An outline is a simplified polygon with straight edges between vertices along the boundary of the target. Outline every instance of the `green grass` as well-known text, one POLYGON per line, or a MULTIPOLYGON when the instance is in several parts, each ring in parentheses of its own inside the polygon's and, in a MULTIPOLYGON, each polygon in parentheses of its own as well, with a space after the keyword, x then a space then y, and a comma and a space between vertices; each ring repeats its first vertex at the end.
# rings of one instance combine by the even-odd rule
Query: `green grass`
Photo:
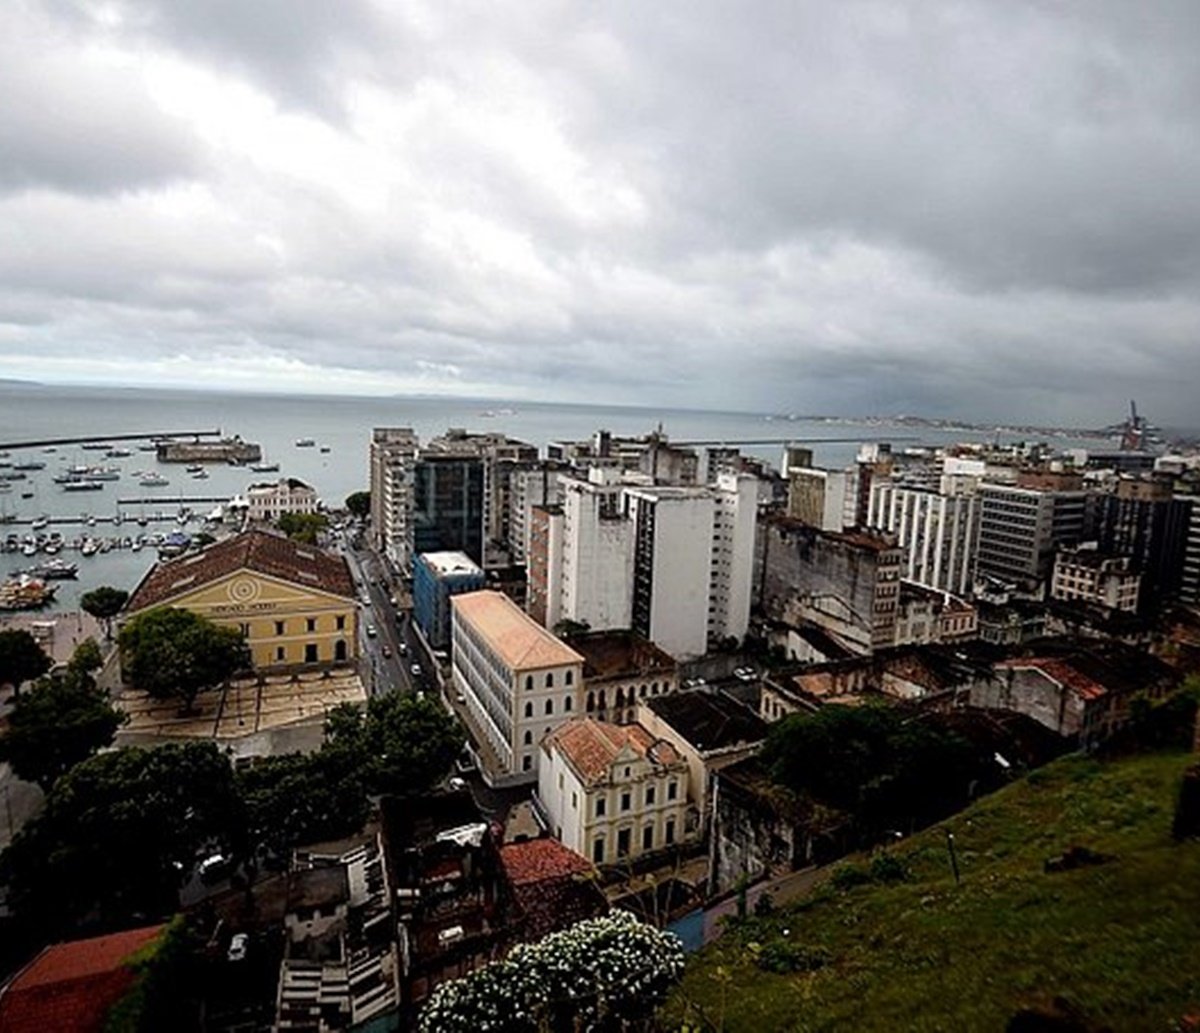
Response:
POLYGON ((748 921, 691 959, 682 984, 664 1009, 664 1028, 731 1031, 820 1030, 1001 1030, 1015 1010, 1064 997, 1092 1023, 1118 1030, 1172 1030, 1183 1016, 1200 1014, 1200 843, 1174 844, 1169 833, 1180 775, 1192 758, 1177 753, 1148 755, 1111 763, 1071 756, 1038 771, 946 822, 955 835, 962 884, 954 885, 942 829, 929 829, 893 851, 910 870, 907 881, 838 890, 828 883, 807 899, 766 919, 748 921), (1042 863, 1074 844, 1116 857, 1097 867, 1046 875, 1042 863), (802 944, 800 972, 774 975, 755 962, 765 949, 773 960, 793 942, 802 944))

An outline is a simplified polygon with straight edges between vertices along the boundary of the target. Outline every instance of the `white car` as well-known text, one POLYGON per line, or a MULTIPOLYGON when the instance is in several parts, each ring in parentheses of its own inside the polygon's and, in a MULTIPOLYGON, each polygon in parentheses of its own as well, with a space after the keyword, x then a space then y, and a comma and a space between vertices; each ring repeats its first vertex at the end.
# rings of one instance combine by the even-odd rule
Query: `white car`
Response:
POLYGON ((246 956, 248 947, 248 935, 244 933, 237 933, 232 938, 227 953, 227 957, 230 962, 234 962, 244 960, 246 956))
POLYGON ((419 663, 413 663, 410 668, 412 675, 417 676, 421 675, 422 669, 419 663))
POLYGON ((373 624, 369 624, 366 629, 367 636, 372 638, 376 637, 377 633, 377 629, 373 624))

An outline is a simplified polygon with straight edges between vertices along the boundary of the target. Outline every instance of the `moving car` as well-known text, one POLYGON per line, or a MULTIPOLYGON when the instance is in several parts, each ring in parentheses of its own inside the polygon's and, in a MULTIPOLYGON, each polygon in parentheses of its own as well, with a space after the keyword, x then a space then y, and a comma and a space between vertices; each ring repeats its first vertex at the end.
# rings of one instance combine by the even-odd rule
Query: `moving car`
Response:
POLYGON ((415 676, 421 675, 422 669, 419 663, 413 663, 410 668, 411 673, 415 676))
POLYGON ((366 629, 367 636, 372 638, 376 637, 377 633, 377 629, 373 624, 369 624, 366 629))

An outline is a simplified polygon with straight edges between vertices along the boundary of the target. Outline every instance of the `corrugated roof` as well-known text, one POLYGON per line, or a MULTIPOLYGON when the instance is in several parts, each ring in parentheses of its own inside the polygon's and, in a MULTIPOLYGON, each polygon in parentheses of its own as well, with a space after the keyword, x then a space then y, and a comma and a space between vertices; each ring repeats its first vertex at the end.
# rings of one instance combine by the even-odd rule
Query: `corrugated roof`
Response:
POLYGON ((127 606, 127 612, 134 612, 165 603, 179 594, 216 581, 243 569, 350 598, 354 596, 353 580, 344 558, 302 545, 283 536, 255 529, 212 544, 197 553, 157 563, 137 587, 127 606))
POLYGON ((491 590, 481 590, 455 596, 450 600, 455 614, 468 622, 482 635, 507 666, 514 670, 536 669, 584 662, 582 656, 527 615, 505 594, 491 590))
POLYGON ((640 757, 645 757, 650 747, 654 746, 653 758, 657 763, 669 765, 679 762, 680 756, 669 743, 654 738, 648 730, 639 724, 617 725, 588 718, 576 718, 561 725, 547 736, 544 742, 544 749, 557 748, 563 755, 576 774, 585 785, 599 784, 607 778, 611 765, 626 746, 640 757))
POLYGON ((124 964, 130 957, 159 937, 164 928, 162 924, 48 947, 16 977, 0 997, 0 1028, 6 1033, 46 1033, 51 1030, 75 1033, 96 1033, 103 1029, 110 1009, 130 990, 136 974, 124 964))

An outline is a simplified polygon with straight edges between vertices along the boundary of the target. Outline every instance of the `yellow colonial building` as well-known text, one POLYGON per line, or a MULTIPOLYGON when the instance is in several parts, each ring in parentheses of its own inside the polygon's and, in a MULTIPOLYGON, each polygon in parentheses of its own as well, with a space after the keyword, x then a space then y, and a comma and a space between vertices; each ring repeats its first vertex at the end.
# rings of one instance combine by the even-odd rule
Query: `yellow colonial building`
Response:
POLYGON ((357 613, 353 581, 345 559, 263 530, 251 530, 214 544, 197 553, 157 563, 136 587, 125 609, 128 617, 162 605, 187 609, 220 624, 239 628, 247 639, 256 669, 349 664, 357 661, 357 613))

